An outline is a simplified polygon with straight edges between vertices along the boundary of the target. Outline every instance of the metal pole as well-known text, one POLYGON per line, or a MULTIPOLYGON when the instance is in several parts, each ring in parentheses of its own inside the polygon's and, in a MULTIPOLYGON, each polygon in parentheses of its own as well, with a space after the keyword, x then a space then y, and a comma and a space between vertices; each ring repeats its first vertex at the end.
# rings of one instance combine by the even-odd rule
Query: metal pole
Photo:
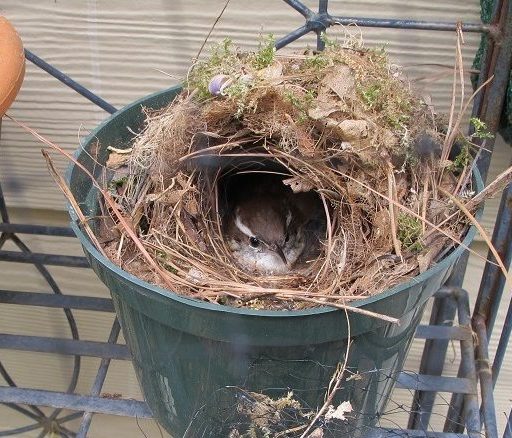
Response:
MULTIPOLYGON (((476 392, 462 395, 464 402, 463 410, 464 414, 463 418, 467 428, 468 434, 471 438, 480 437, 481 425, 479 412, 478 397, 476 392)), ((475 359, 474 353, 473 340, 461 340, 461 363, 459 377, 464 377, 469 378, 476 383, 477 379, 475 359)), ((456 292, 456 296, 458 307, 458 312, 459 326, 471 329, 471 315, 468 292, 461 289, 456 292)))
MULTIPOLYGON (((490 339, 493 330, 498 310, 500 306, 506 279, 501 270, 495 263, 496 261, 491 251, 489 251, 487 257, 492 263, 486 263, 483 273, 479 291, 475 307, 475 315, 480 315, 486 319, 487 323, 487 335, 490 339)), ((512 185, 509 186, 502 195, 497 217, 500 218, 496 222, 492 238, 492 241, 506 268, 508 270, 511 264, 512 258, 512 185)))
MULTIPOLYGON (((384 28, 407 29, 425 30, 446 31, 455 31, 457 28, 457 23, 437 22, 397 19, 382 19, 370 18, 352 17, 330 16, 331 21, 330 25, 340 24, 343 25, 356 25, 360 27, 375 27, 384 28)), ((474 32, 479 33, 491 32, 492 28, 486 24, 478 23, 462 23, 462 30, 465 32, 474 32)))
POLYGON ((305 25, 304 25, 290 33, 284 37, 276 41, 275 45, 276 49, 280 49, 285 46, 305 35, 312 31, 313 30, 309 28, 305 25))
MULTIPOLYGON (((486 263, 484 270, 477 300, 475 307, 475 312, 480 308, 480 315, 486 319, 487 331, 487 338, 491 335, 501 300, 506 279, 499 268, 493 264, 486 263)), ((512 204, 512 188, 510 185, 503 194, 497 217, 499 218, 495 226, 492 240, 507 269, 510 267, 512 256, 512 204)), ((507 347, 512 325, 512 301, 511 301, 494 361, 493 366, 493 388, 496 383, 507 347)), ((463 408, 463 398, 458 394, 453 394, 444 430, 448 432, 457 432, 461 433, 464 429, 460 425, 460 418, 463 408)), ((495 258, 489 250, 488 259, 494 262, 495 258)))
MULTIPOLYGON (((477 438, 481 436, 480 432, 481 428, 478 398, 476 392, 472 394, 453 393, 450 403, 449 408, 444 427, 444 432, 452 433, 462 433, 466 425, 469 436, 477 438)), ((469 378, 476 382, 477 380, 473 342, 466 340, 461 340, 461 360, 457 376, 469 378)), ((471 316, 468 293, 464 290, 460 288, 456 293, 458 308, 459 326, 467 328, 471 330, 471 316)))
POLYGON ((504 324, 498 345, 495 355, 492 367, 493 388, 495 387, 501 368, 508 345, 512 328, 512 298, 507 311, 507 313, 504 324))
POLYGON ((512 438, 512 407, 511 410, 508 416, 507 422, 503 436, 503 438, 512 438))
POLYGON ((315 15, 314 12, 301 2, 302 1, 296 0, 284 0, 284 2, 297 11, 307 19, 315 15))
MULTIPOLYGON (((328 13, 328 0, 319 0, 319 9, 318 16, 322 18, 322 22, 326 22, 329 16, 328 13)), ((325 42, 322 36, 325 32, 327 26, 316 30, 317 38, 317 51, 321 51, 325 49, 325 42)))
MULTIPOLYGON (((103 386, 111 360, 110 358, 103 358, 101 361, 96 378, 91 389, 90 395, 95 396, 99 396, 103 386)), ((86 438, 92 419, 93 412, 84 412, 78 433, 77 434, 77 438, 86 438)), ((108 340, 108 344, 116 344, 120 330, 120 326, 117 318, 115 318, 108 340)))
MULTIPOLYGON (((415 391, 408 423, 408 429, 428 430, 433 407, 435 401, 436 393, 431 391, 415 391)), ((444 366, 444 358, 449 344, 449 340, 436 340, 426 340, 420 364, 419 374, 441 376, 444 366)), ((451 296, 435 297, 434 300, 429 325, 436 326, 452 326, 457 307, 455 302, 451 296)))
POLYGON ((491 438, 498 437, 496 418, 496 413, 493 394, 492 373, 489 363, 488 345, 486 320, 479 316, 473 318, 473 328, 479 338, 476 347, 476 355, 481 392, 482 402, 482 413, 485 425, 486 437, 491 438))
POLYGON ((37 253, 33 253, 1 250, 0 253, 0 261, 8 261, 21 263, 25 263, 60 266, 82 268, 89 268, 90 266, 86 258, 87 257, 37 253))
MULTIPOLYGON (((479 100, 481 104, 479 109, 478 116, 487 123, 489 130, 494 133, 498 131, 505 99, 506 91, 508 87, 512 57, 512 2, 508 0, 496 1, 496 4, 501 7, 496 6, 491 25, 499 27, 499 33, 490 34, 491 38, 488 39, 488 48, 486 60, 487 64, 482 66, 482 71, 479 78, 480 85, 494 74, 494 80, 483 90, 479 100)), ((486 142, 486 148, 491 152, 482 154, 477 164, 484 181, 486 180, 487 174, 494 145, 494 139, 488 139, 486 142)))
MULTIPOLYGON (((69 227, 47 226, 27 224, 22 224, 0 223, 0 232, 8 233, 12 234, 16 233, 23 234, 33 234, 50 236, 69 237, 75 237, 73 230, 69 227)), ((0 197, 2 197, 2 194, 0 190, 0 197)))
POLYGON ((33 53, 26 49, 25 50, 25 55, 27 59, 75 91, 106 111, 111 114, 115 113, 117 109, 106 101, 89 90, 62 72, 33 53))

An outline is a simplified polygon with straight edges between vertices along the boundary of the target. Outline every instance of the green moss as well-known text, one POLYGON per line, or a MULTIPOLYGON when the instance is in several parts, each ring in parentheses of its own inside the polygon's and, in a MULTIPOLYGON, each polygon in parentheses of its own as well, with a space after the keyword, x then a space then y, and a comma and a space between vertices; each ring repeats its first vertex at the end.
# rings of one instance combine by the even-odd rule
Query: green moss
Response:
POLYGON ((448 169, 454 172, 460 172, 470 164, 473 158, 471 154, 471 149, 472 145, 471 140, 474 138, 485 139, 492 138, 495 136, 489 132, 487 126, 483 121, 476 117, 470 118, 470 123, 474 129, 474 133, 470 136, 469 140, 465 137, 461 135, 457 137, 457 143, 461 145, 459 153, 453 160, 448 169))
POLYGON ((155 255, 158 261, 163 268, 169 272, 176 275, 178 274, 178 270, 167 262, 168 258, 168 254, 164 251, 160 249, 155 250, 155 255))
POLYGON ((377 83, 372 84, 358 87, 359 92, 364 103, 368 109, 380 110, 382 106, 381 103, 380 98, 382 94, 382 88, 381 84, 377 83))
POLYGON ((309 119, 308 111, 311 105, 317 94, 315 90, 307 90, 305 94, 301 96, 287 89, 284 93, 285 99, 289 102, 298 110, 299 114, 297 122, 302 123, 309 119))
POLYGON ((328 37, 326 32, 322 32, 320 37, 321 41, 325 44, 326 49, 332 49, 337 50, 341 48, 341 45, 337 39, 331 39, 328 37))
POLYGON ((311 69, 321 71, 321 70, 329 65, 329 59, 322 54, 320 53, 321 54, 314 55, 309 57, 305 59, 303 63, 303 67, 306 69, 311 69))
POLYGON ((253 56, 251 63, 253 67, 259 70, 267 67, 273 63, 275 56, 276 49, 275 46, 275 37, 271 34, 264 39, 260 41, 258 50, 253 56))
MULTIPOLYGON (((409 113, 413 108, 413 104, 410 96, 405 97, 401 96, 397 96, 394 102, 398 110, 404 113, 409 113)), ((419 101, 418 104, 420 103, 419 101)))
POLYGON ((233 84, 226 88, 226 95, 234 99, 239 105, 239 114, 243 111, 243 102, 249 89, 249 84, 241 79, 235 79, 242 77, 246 71, 247 60, 254 69, 261 69, 267 67, 274 61, 275 53, 275 40, 272 34, 260 42, 260 46, 258 51, 247 58, 239 54, 233 46, 232 41, 227 38, 220 43, 213 45, 210 51, 209 57, 205 60, 197 62, 191 71, 187 79, 187 86, 188 88, 197 90, 197 98, 200 100, 205 100, 212 97, 208 89, 210 82, 214 76, 221 74, 229 76, 234 80, 233 84))
POLYGON ((386 49, 386 43, 376 48, 367 48, 367 55, 369 59, 374 65, 378 67, 378 69, 387 72, 388 68, 388 55, 386 49))
POLYGON ((117 194, 117 190, 118 188, 122 188, 128 181, 128 176, 124 176, 116 179, 112 179, 108 184, 107 188, 108 188, 110 192, 117 194))
POLYGON ((165 267, 165 269, 169 272, 170 272, 175 275, 179 274, 178 273, 177 269, 171 266, 166 264, 165 267))
POLYGON ((453 160, 449 167, 449 170, 454 171, 460 171, 467 167, 471 161, 472 157, 470 151, 470 144, 466 138, 461 137, 458 139, 462 144, 461 149, 459 153, 453 160))
POLYGON ((421 241, 422 231, 422 224, 420 219, 405 213, 399 213, 397 221, 397 237, 405 248, 416 253, 420 251, 425 247, 421 241))
POLYGON ((389 88, 397 85, 383 79, 381 80, 374 80, 367 83, 360 83, 355 86, 366 109, 378 112, 392 129, 396 130, 400 129, 409 122, 411 113, 413 109, 411 98, 404 94, 389 88))
POLYGON ((359 57, 350 57, 345 61, 355 73, 355 88, 359 98, 365 109, 372 112, 377 123, 385 124, 390 129, 397 133, 401 132, 410 123, 412 115, 421 105, 420 100, 415 98, 405 84, 390 71, 388 56, 384 47, 369 49, 362 49, 358 51, 359 57))
POLYGON ((204 100, 211 97, 208 88, 209 83, 214 76, 218 74, 234 75, 240 72, 242 68, 242 64, 236 51, 233 47, 232 42, 228 37, 220 43, 216 44, 211 48, 210 55, 206 60, 197 62, 187 78, 187 86, 188 88, 197 90, 197 96, 199 100, 204 100))
POLYGON ((392 128, 397 130, 404 126, 410 119, 409 112, 409 110, 399 110, 399 112, 392 112, 385 114, 385 117, 387 122, 392 128))
POLYGON ((473 126, 475 131, 472 135, 472 137, 483 139, 494 138, 494 135, 488 131, 487 124, 480 119, 476 117, 471 117, 470 120, 471 125, 473 126))
POLYGON ((241 78, 233 82, 230 86, 225 89, 225 95, 236 103, 237 111, 234 115, 238 118, 245 112, 246 106, 247 96, 250 90, 250 84, 241 78))

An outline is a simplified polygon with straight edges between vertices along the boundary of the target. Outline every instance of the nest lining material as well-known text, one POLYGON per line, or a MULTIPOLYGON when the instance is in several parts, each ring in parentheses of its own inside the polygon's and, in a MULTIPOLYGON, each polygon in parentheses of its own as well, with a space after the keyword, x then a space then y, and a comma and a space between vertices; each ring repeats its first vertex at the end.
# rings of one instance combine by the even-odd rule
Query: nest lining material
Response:
MULTIPOLYGON (((193 66, 185 88, 167 108, 154 112, 147 111, 145 128, 134 140, 130 154, 112 151, 106 166, 115 172, 109 190, 124 213, 128 217, 141 242, 164 269, 177 293, 218 303, 262 309, 296 309, 335 302, 343 303, 380 292, 428 269, 453 246, 451 235, 457 242, 468 227, 463 217, 455 217, 444 234, 433 228, 455 210, 438 188, 454 193, 460 185, 467 192, 469 157, 462 164, 441 162, 442 123, 431 107, 415 94, 398 68, 390 65, 384 51, 331 45, 321 54, 279 55, 265 46, 254 54, 241 54, 227 41, 215 47, 209 59, 193 66), (294 193, 316 192, 326 226, 314 256, 281 274, 251 272, 238 265, 224 237, 225 219, 220 193, 226 176, 255 169, 246 163, 271 163, 294 193)), ((103 223, 101 230, 105 251, 119 266, 143 279, 162 285, 162 278, 150 270, 132 242, 123 236, 113 220, 103 223)), ((266 166, 260 176, 265 179, 266 166)))

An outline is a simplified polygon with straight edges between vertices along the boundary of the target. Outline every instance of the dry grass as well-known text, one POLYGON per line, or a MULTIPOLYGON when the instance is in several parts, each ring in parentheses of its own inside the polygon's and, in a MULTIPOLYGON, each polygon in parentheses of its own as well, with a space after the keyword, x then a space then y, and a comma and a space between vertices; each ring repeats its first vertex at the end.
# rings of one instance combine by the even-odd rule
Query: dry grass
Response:
MULTIPOLYGON (((436 187, 452 192, 457 183, 457 169, 446 171, 446 141, 454 142, 458 119, 453 123, 446 139, 427 105, 411 91, 409 83, 396 68, 391 69, 384 51, 342 47, 332 42, 323 54, 307 53, 298 57, 276 56, 265 44, 257 54, 239 54, 227 41, 215 48, 210 59, 197 64, 189 71, 188 86, 166 109, 147 114, 146 127, 135 139, 128 165, 129 173, 111 193, 131 224, 141 243, 168 275, 178 293, 218 303, 257 308, 302 308, 323 303, 346 309, 348 301, 372 295, 413 277, 436 261, 437 256, 451 240, 459 243, 467 227, 467 220, 461 215, 455 216, 447 230, 437 226, 446 216, 455 213, 456 207, 436 187), (237 265, 225 241, 222 208, 219 204, 219 177, 227 170, 214 167, 227 157, 257 160, 272 158, 292 178, 296 187, 310 188, 318 193, 324 205, 327 228, 318 256, 286 274, 273 276, 247 272, 237 265), (224 73, 219 84, 230 81, 220 95, 212 95, 212 77, 224 73), (429 243, 437 240, 444 235, 445 245, 433 253, 429 243)), ((120 231, 118 238, 105 245, 106 253, 125 269, 157 283, 162 281, 144 267, 137 249, 120 231)))

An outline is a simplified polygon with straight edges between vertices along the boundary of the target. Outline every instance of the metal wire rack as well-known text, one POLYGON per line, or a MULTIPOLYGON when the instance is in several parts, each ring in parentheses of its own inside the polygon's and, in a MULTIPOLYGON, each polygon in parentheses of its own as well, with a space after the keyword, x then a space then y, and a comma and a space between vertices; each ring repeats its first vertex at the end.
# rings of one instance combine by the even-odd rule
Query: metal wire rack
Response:
MULTIPOLYGON (((488 340, 491 335, 502 296, 505 280, 495 263, 486 263, 475 307, 471 313, 466 292, 460 288, 467 263, 467 253, 462 259, 446 286, 435 294, 429 325, 418 327, 416 337, 426 340, 419 374, 401 373, 396 377, 398 388, 415 392, 408 423, 396 428, 379 427, 365 432, 365 436, 374 438, 395 437, 430 437, 445 438, 481 436, 484 425, 487 438, 498 438, 493 394, 493 389, 500 371, 512 328, 512 300, 509 306, 496 354, 491 366, 488 351, 488 340), (439 391, 452 394, 443 430, 430 430, 429 425, 436 395, 439 391), (441 376, 449 342, 460 342, 459 372, 457 377, 441 376), (446 325, 445 321, 453 321, 457 315, 458 325, 446 325), (478 383, 482 400, 479 406, 478 383)), ((0 303, 63 309, 70 328, 72 339, 0 334, 0 349, 6 349, 71 355, 75 358, 72 375, 66 392, 55 392, 18 387, 0 361, 0 373, 7 384, 0 387, 0 402, 31 420, 29 425, 12 430, 0 430, 0 436, 14 436, 40 429, 40 438, 56 430, 64 437, 86 437, 94 414, 105 414, 149 418, 153 416, 144 401, 102 397, 101 392, 111 360, 131 360, 127 346, 116 343, 121 328, 115 319, 107 342, 80 341, 73 310, 77 309, 98 312, 114 312, 112 301, 106 298, 67 295, 63 293, 47 268, 53 266, 88 268, 87 260, 83 257, 32 252, 18 235, 27 234, 44 236, 75 237, 70 228, 11 223, 0 184, 0 261, 31 263, 46 281, 51 292, 38 293, 0 289, 0 303), (83 356, 102 358, 89 395, 75 394, 83 356), (82 417, 78 432, 67 429, 68 422, 82 417), (2 250, 8 239, 18 247, 19 251, 2 250), (42 411, 40 406, 55 408, 50 415, 42 411), (75 412, 64 415, 63 410, 75 412)), ((490 23, 463 23, 463 31, 482 33, 487 38, 477 83, 482 84, 494 74, 494 80, 474 101, 473 114, 485 121, 493 133, 497 131, 510 74, 512 58, 512 1, 496 0, 490 23)), ((317 50, 325 48, 322 34, 329 26, 355 24, 361 27, 378 27, 451 31, 456 29, 457 23, 335 16, 328 13, 328 0, 319 0, 318 13, 297 0, 283 0, 305 18, 305 24, 277 41, 275 47, 280 48, 311 32, 317 33, 317 50)), ((503 193, 493 237, 493 242, 508 269, 512 257, 512 191, 511 186, 503 193)), ((25 50, 27 59, 109 113, 116 113, 116 108, 31 52, 25 50)), ((483 154, 477 164, 485 180, 490 161, 490 154, 483 154)), ((510 418, 503 438, 512 438, 510 418)), ((486 142, 486 149, 493 149, 494 139, 486 142)), ((492 262, 494 257, 490 253, 488 259, 492 262)))

